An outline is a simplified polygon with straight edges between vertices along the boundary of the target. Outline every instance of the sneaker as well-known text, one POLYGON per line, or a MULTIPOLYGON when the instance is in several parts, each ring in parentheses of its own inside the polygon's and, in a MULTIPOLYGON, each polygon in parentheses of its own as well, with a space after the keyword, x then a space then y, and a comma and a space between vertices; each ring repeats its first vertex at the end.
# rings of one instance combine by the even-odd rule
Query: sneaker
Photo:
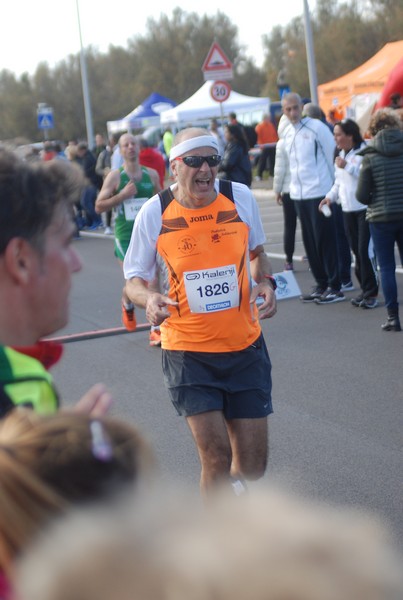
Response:
POLYGON ((357 296, 359 297, 353 298, 351 300, 351 304, 355 307, 360 307, 362 302, 363 302, 363 296, 361 295, 357 296))
POLYGON ((304 303, 315 302, 316 300, 321 298, 325 292, 326 291, 322 289, 317 287, 318 288, 314 288, 313 292, 311 294, 303 295, 300 296, 300 300, 304 303))
POLYGON ((293 263, 291 262, 286 262, 284 266, 284 270, 287 271, 293 271, 293 263))
POLYGON ((341 286, 341 291, 343 292, 348 291, 352 291, 355 289, 354 285, 352 281, 348 281, 350 282, 342 283, 341 286))
POLYGON ((107 226, 106 228, 105 226, 104 234, 109 235, 113 234, 112 233, 112 231, 111 227, 107 226))
POLYGON ((328 290, 319 298, 318 298, 314 301, 318 304, 327 304, 339 302, 343 301, 346 299, 344 295, 341 291, 332 290, 328 290))
POLYGON ((234 478, 230 478, 232 488, 234 493, 237 497, 241 496, 247 493, 248 489, 247 490, 246 482, 242 480, 234 478))
POLYGON ((158 329, 154 329, 150 330, 149 339, 149 345, 158 347, 161 346, 161 332, 159 328, 158 329))
POLYGON ((131 332, 135 331, 137 323, 136 322, 136 318, 134 306, 130 307, 132 308, 126 308, 122 303, 122 322, 126 329, 131 332))
POLYGON ((360 306, 361 308, 368 309, 372 309, 377 307, 378 306, 378 302, 376 298, 377 297, 371 297, 367 298, 364 298, 361 303, 360 306))
POLYGON ((95 222, 97 223, 93 223, 85 228, 87 232, 88 231, 95 231, 100 228, 103 227, 103 222, 99 223, 95 222))
POLYGON ((263 179, 259 176, 255 176, 255 181, 260 181, 263 179))

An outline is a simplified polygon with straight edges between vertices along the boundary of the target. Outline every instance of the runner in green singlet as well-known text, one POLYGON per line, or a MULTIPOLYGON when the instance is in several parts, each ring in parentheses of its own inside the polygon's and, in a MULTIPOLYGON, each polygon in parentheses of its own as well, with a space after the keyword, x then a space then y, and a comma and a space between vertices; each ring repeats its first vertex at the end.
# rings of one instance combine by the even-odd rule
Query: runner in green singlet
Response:
MULTIPOLYGON (((113 209, 115 213, 115 255, 123 267, 123 260, 129 244, 134 223, 137 214, 144 202, 161 190, 158 173, 153 169, 141 166, 139 162, 139 146, 135 137, 131 134, 123 134, 119 140, 120 151, 124 160, 122 168, 111 171, 105 179, 103 185, 97 198, 95 208, 97 213, 101 213, 113 209)), ((129 331, 136 330, 136 320, 134 306, 129 299, 123 287, 122 300, 122 322, 129 331)), ((150 334, 150 344, 159 345, 159 339, 157 340, 158 344, 154 344, 150 334)))

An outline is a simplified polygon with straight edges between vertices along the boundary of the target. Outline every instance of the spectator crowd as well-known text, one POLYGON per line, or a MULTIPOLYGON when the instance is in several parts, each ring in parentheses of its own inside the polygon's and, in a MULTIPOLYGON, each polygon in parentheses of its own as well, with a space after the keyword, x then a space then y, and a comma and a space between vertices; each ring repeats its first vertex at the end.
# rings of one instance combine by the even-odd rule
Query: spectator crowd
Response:
POLYGON ((248 497, 246 481, 263 477, 268 457, 268 418, 271 413, 271 363, 259 321, 276 315, 276 282, 263 246, 265 238, 252 187, 251 145, 260 147, 256 177, 272 176, 275 199, 284 209, 285 269, 292 270, 297 218, 315 287, 301 296, 302 303, 331 304, 346 301, 345 292, 360 288, 350 305, 355 309, 371 310, 379 306, 379 290, 383 293, 387 315, 382 331, 401 331, 396 275, 396 250, 403 259, 403 136, 399 97, 393 97, 394 106, 374 111, 366 132, 350 117, 329 123, 317 105, 304 105, 299 95, 289 91, 282 98, 283 115, 276 127, 266 114, 253 132, 238 122, 235 113, 222 129, 215 120, 208 131, 193 126, 163 138, 165 155, 143 139, 128 133, 107 140, 98 133, 92 150, 85 141, 70 140, 64 149, 56 142, 45 142, 40 160, 31 164, 0 147, 0 600, 212 600, 284 600, 398 600, 403 594, 401 559, 382 524, 375 517, 321 505, 263 488, 248 497), (162 366, 167 389, 178 414, 185 416, 200 457, 202 502, 192 493, 161 482, 153 449, 136 425, 107 415, 114 398, 102 383, 94 386, 71 408, 65 408, 47 368, 61 358, 61 348, 42 339, 67 325, 71 276, 83 267, 72 241, 82 231, 100 230, 115 237, 114 253, 123 267, 122 318, 127 329, 136 329, 135 307, 142 307, 153 330, 150 345, 162 345, 162 366), (162 259, 166 262, 164 283, 156 276, 162 259), (219 222, 221 236, 211 235, 210 221, 219 222), (220 298, 212 303, 213 288, 220 298), (225 269, 225 282, 218 278, 225 269))

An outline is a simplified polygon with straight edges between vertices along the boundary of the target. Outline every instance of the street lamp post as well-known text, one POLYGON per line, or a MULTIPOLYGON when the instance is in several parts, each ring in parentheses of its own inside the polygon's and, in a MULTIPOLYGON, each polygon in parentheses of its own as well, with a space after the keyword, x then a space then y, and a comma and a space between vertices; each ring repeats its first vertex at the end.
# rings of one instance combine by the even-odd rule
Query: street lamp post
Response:
POLYGON ((82 42, 81 26, 80 21, 79 4, 79 0, 76 0, 77 17, 80 43, 80 59, 81 75, 84 104, 88 148, 93 148, 94 137, 92 121, 92 117, 90 97, 87 74, 85 54, 82 42))
POLYGON ((308 2, 308 0, 303 0, 304 6, 304 20, 305 38, 307 58, 309 80, 311 101, 316 104, 318 104, 317 79, 316 67, 312 31, 308 2))

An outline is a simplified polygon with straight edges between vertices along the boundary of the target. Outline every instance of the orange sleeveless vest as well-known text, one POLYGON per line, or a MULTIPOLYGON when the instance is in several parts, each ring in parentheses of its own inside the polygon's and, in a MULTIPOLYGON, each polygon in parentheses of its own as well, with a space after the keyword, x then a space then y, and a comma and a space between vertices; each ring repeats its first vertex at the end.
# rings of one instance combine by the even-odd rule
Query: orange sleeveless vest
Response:
POLYGON ((157 243, 157 251, 167 270, 169 297, 178 302, 179 307, 170 307, 171 316, 161 326, 163 349, 205 352, 228 352, 241 350, 249 346, 261 333, 256 306, 249 303, 250 285, 248 237, 249 226, 240 219, 234 201, 219 193, 213 203, 200 209, 187 209, 171 197, 168 201, 162 201, 162 227, 157 243))

